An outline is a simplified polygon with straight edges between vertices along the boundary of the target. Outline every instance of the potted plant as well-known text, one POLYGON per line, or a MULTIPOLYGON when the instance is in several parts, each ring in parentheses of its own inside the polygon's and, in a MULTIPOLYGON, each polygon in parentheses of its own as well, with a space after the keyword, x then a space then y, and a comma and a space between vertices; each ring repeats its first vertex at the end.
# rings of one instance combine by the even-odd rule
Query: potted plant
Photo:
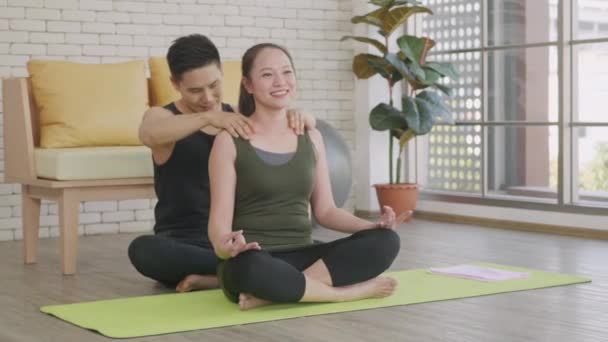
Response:
POLYGON ((382 102, 375 106, 369 114, 369 123, 374 130, 389 132, 389 184, 375 184, 380 206, 390 205, 398 215, 408 210, 414 210, 418 192, 418 184, 401 183, 401 170, 403 151, 409 141, 415 137, 429 133, 436 122, 453 123, 452 116, 440 93, 450 97, 452 90, 448 85, 440 82, 446 77, 455 80, 459 77, 456 69, 449 63, 427 61, 428 53, 436 43, 430 38, 404 34, 395 39, 399 50, 394 52, 389 50, 389 42, 396 29, 403 26, 412 15, 425 13, 432 14, 430 9, 413 0, 372 0, 368 2, 378 7, 365 15, 355 16, 350 20, 354 24, 367 24, 377 27, 381 41, 370 37, 344 36, 341 41, 352 39, 362 43, 370 44, 378 50, 379 54, 360 53, 354 57, 352 67, 354 73, 358 79, 367 79, 378 74, 387 81, 387 91, 388 103, 382 102), (395 107, 393 101, 394 84, 405 80, 409 86, 408 92, 402 96, 400 108, 395 107), (396 164, 393 160, 394 141, 398 142, 399 151, 396 164))

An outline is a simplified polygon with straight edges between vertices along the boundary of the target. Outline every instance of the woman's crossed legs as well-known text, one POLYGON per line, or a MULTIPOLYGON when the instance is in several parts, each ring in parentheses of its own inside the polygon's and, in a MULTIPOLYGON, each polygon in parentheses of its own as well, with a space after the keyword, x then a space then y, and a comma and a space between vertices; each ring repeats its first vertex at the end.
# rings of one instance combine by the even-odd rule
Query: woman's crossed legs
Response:
POLYGON ((396 286, 396 281, 389 277, 377 277, 390 266, 399 252, 400 244, 398 234, 389 229, 381 228, 361 231, 345 238, 326 243, 313 245, 286 251, 269 252, 253 250, 245 252, 223 263, 218 273, 224 293, 232 302, 239 302, 241 309, 248 309, 271 302, 283 303, 294 302, 330 302, 349 301, 373 297, 382 297, 390 295, 396 286))

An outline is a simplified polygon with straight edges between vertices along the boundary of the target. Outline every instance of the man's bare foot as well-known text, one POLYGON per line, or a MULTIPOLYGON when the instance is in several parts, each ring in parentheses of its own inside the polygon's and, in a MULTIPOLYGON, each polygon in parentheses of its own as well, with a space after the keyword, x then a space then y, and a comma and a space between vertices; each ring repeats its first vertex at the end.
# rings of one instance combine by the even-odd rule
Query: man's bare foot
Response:
POLYGON ((345 301, 350 301, 369 298, 381 298, 389 296, 393 293, 397 285, 397 281, 393 278, 387 277, 377 277, 372 279, 371 279, 364 282, 348 286, 342 287, 346 292, 344 297, 345 301))
POLYGON ((257 298, 248 294, 241 293, 239 296, 239 306, 242 311, 247 310, 258 307, 271 304, 271 302, 257 298))
POLYGON ((176 291, 181 293, 199 290, 212 289, 220 287, 216 276, 201 275, 193 274, 185 277, 176 287, 176 291))

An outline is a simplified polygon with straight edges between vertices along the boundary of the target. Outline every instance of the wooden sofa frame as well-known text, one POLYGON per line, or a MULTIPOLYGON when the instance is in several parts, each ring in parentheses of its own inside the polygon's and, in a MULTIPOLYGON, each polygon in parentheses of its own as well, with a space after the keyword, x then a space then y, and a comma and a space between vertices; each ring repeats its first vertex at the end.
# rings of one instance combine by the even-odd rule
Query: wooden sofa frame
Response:
POLYGON ((62 181, 45 179, 37 177, 35 165, 34 150, 39 144, 38 112, 33 99, 29 78, 10 78, 3 80, 5 162, 5 183, 21 183, 22 209, 23 248, 24 260, 26 264, 36 263, 39 232, 41 199, 56 201, 58 205, 61 261, 61 268, 64 275, 75 274, 77 267, 77 250, 80 201, 93 201, 155 198, 152 177, 139 178, 62 181))

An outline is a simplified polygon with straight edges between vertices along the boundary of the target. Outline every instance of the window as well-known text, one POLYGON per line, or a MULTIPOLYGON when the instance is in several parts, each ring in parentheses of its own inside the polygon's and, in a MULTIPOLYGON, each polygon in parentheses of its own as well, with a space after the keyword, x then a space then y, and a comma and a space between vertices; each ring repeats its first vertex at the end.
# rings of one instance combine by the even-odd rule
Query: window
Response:
POLYGON ((462 77, 453 85, 455 92, 449 101, 456 121, 454 126, 436 125, 431 134, 416 140, 416 153, 409 158, 415 165, 415 179, 423 188, 427 198, 453 199, 458 198, 501 205, 526 206, 533 204, 545 209, 581 211, 597 211, 608 206, 608 46, 608 1, 578 0, 428 0, 424 3, 436 13, 418 20, 413 28, 419 34, 433 38, 438 43, 433 52, 433 59, 452 62, 460 71, 462 77))

